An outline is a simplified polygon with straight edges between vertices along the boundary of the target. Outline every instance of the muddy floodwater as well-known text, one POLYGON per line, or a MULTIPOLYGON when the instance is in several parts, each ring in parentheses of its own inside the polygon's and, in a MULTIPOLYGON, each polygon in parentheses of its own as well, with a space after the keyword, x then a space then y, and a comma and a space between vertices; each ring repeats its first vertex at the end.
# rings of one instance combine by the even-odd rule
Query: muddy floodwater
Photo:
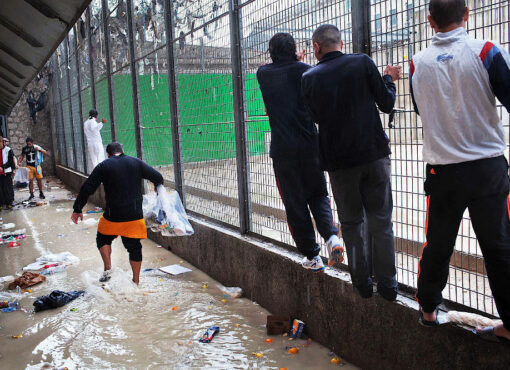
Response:
MULTIPOLYGON (((290 341, 288 337, 274 335, 272 343, 266 343, 266 316, 270 313, 249 299, 228 297, 219 289, 220 284, 178 257, 148 240, 143 242, 143 269, 179 264, 193 271, 175 277, 155 270, 142 273, 139 287, 132 285, 127 253, 118 239, 114 242, 112 259, 115 270, 106 290, 101 288, 98 278, 103 266, 95 244, 97 214, 87 215, 85 224, 71 225, 70 220, 72 201, 54 201, 50 205, 2 213, 3 223, 16 223, 16 229, 26 228, 27 238, 15 249, 0 244, 0 277, 20 273, 22 268, 47 252, 58 253, 68 251, 80 258, 80 263, 68 267, 66 271, 48 276, 47 281, 32 288, 32 293, 16 294, 10 297, 19 300, 24 311, 0 313, 0 369, 48 368, 91 369, 116 368, 142 369, 155 368, 182 369, 212 368, 267 369, 333 369, 342 366, 344 370, 356 368, 344 362, 340 365, 331 364, 332 355, 326 347, 304 340, 290 341), (86 290, 86 294, 61 308, 35 313, 32 304, 37 297, 54 291, 86 290), (198 343, 202 335, 212 325, 220 327, 220 333, 208 344, 198 343), (298 347, 299 354, 288 354, 287 347, 298 347)), ((0 284, 1 294, 7 293, 7 284, 0 284)))

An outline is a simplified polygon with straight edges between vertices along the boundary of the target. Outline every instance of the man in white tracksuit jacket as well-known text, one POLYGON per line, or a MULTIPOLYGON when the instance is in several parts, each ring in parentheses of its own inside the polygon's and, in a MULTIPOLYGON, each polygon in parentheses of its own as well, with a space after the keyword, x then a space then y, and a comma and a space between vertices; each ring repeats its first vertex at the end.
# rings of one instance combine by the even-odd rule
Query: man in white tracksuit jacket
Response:
POLYGON ((419 265, 417 298, 422 310, 421 323, 428 326, 437 326, 437 307, 442 301, 441 294, 448 280, 450 258, 453 252, 460 223, 467 207, 484 258, 487 275, 497 309, 502 320, 502 325, 476 330, 483 339, 499 341, 503 338, 510 339, 510 207, 508 163, 504 155, 506 148, 505 134, 496 104, 496 98, 510 112, 510 57, 505 49, 496 43, 469 37, 464 27, 470 15, 465 0, 431 0, 429 22, 436 33, 429 47, 412 58, 410 70, 411 91, 416 111, 421 115, 424 136, 423 159, 427 162, 425 188, 427 200, 426 242, 419 265))
POLYGON ((103 126, 103 122, 97 122, 98 112, 92 108, 89 113, 89 119, 84 122, 84 131, 87 141, 88 155, 92 166, 91 170, 97 166, 101 162, 105 159, 104 149, 101 136, 101 130, 103 126))

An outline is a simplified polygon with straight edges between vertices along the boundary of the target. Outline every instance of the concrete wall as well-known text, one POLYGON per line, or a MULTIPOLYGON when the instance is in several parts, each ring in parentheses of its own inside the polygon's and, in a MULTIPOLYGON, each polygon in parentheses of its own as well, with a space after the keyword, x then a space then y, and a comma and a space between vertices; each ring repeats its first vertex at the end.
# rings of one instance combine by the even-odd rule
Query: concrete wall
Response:
MULTIPOLYGON (((397 303, 390 303, 377 296, 365 301, 354 293, 347 273, 332 269, 318 275, 301 268, 299 255, 286 249, 248 237, 244 237, 233 231, 216 226, 196 218, 190 218, 196 233, 189 237, 163 237, 158 233, 149 232, 150 238, 189 262, 226 286, 238 286, 243 288, 244 296, 260 304, 274 314, 287 315, 303 320, 306 324, 306 333, 314 340, 326 346, 350 362, 365 369, 508 369, 510 362, 510 345, 488 343, 477 338, 467 329, 451 324, 444 324, 437 328, 425 328, 418 324, 418 306, 411 297, 399 296, 397 303)), ((83 176, 75 172, 59 167, 58 174, 71 188, 77 189, 84 180, 83 176)))
POLYGON ((28 105, 26 101, 28 95, 28 91, 33 91, 36 101, 41 92, 49 89, 48 82, 48 69, 44 68, 39 75, 39 80, 35 79, 30 83, 18 102, 12 110, 11 114, 7 117, 10 145, 17 157, 20 156, 22 147, 26 145, 25 139, 29 136, 33 137, 35 143, 39 145, 48 151, 49 155, 45 157, 45 161, 42 166, 43 168, 43 173, 48 175, 53 174, 52 154, 51 119, 50 108, 51 104, 50 95, 48 90, 48 98, 46 106, 43 110, 37 113, 37 122, 35 125, 30 116, 28 105))

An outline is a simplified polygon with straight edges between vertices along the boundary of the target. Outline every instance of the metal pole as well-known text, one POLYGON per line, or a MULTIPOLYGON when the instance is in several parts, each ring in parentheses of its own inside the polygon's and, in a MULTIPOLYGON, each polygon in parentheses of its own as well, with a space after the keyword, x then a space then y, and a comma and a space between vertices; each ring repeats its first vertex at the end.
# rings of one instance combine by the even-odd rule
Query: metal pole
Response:
POLYGON ((95 80, 94 63, 94 59, 92 50, 93 46, 92 40, 93 34, 92 36, 91 21, 91 15, 92 17, 90 6, 86 10, 86 21, 87 31, 89 59, 90 86, 91 90, 92 108, 96 109, 96 97, 95 80))
POLYGON ((352 19, 352 31, 353 53, 363 53, 371 56, 371 41, 370 18, 370 0, 358 0, 356 1, 352 1, 351 15, 352 19))
POLYGON ((143 132, 142 130, 139 101, 138 74, 135 50, 134 21, 134 15, 133 0, 126 0, 127 10, 128 32, 129 51, 132 88, 133 106, 134 121, 135 127, 136 149, 138 159, 144 160, 143 132))
POLYGON ((69 111, 71 123, 71 139, 73 147, 73 157, 74 157, 73 161, 74 169, 76 169, 77 165, 76 161, 77 157, 74 130, 74 124, 73 109, 71 89, 70 76, 69 68, 70 70, 69 57, 69 36, 66 37, 64 44, 65 64, 67 79, 68 96, 69 102, 69 111))
POLYGON ((62 106, 63 104, 62 95, 62 91, 60 87, 61 80, 61 76, 59 75, 60 67, 57 60, 57 88, 59 96, 59 112, 61 117, 62 135, 64 148, 65 160, 65 166, 68 166, 69 160, 68 161, 67 148, 67 143, 65 135, 64 118, 63 110, 62 106))
POLYGON ((80 126, 81 137, 82 151, 82 155, 84 174, 88 173, 87 170, 87 153, 85 141, 84 126, 83 127, 84 114, 82 105, 81 88, 81 72, 79 56, 78 41, 78 27, 75 26, 75 37, 74 48, 77 76, 78 103, 79 103, 79 118, 78 122, 80 126))
POLYGON ((51 58, 50 64, 52 73, 50 75, 50 101, 49 105, 51 106, 50 113, 50 122, 51 144, 51 153, 53 173, 56 174, 56 162, 57 160, 56 155, 58 146, 56 124, 57 119, 56 118, 57 113, 56 95, 55 91, 56 91, 55 81, 56 77, 56 56, 55 52, 51 58))
POLYGON ((245 234, 251 230, 251 204, 249 186, 248 150, 247 127, 245 113, 244 81, 241 50, 241 35, 239 5, 239 0, 231 0, 229 4, 232 67, 233 89, 234 111, 236 146, 238 191, 240 224, 240 230, 241 234, 245 234))
POLYGON ((172 139, 174 172, 175 186, 181 198, 183 205, 186 206, 185 197, 185 191, 183 183, 183 176, 181 139, 180 128, 177 87, 177 79, 174 49, 175 25, 174 20, 173 5, 173 1, 164 1, 165 11, 165 25, 167 48, 168 81, 170 106, 172 139))
POLYGON ((102 10, 103 30, 105 42, 105 58, 107 81, 108 92, 109 110, 111 130, 111 136, 112 142, 117 142, 116 116, 115 111, 114 87, 111 68, 110 40, 110 33, 108 21, 109 15, 108 4, 107 0, 102 0, 102 10))

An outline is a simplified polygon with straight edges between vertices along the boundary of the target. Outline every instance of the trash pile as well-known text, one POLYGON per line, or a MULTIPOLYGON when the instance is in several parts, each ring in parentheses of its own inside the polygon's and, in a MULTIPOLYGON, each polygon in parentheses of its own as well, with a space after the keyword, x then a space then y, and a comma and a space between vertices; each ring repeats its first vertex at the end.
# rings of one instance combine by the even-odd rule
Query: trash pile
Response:
POLYGON ((14 210, 18 210, 23 209, 37 207, 50 205, 48 201, 30 201, 26 200, 18 203, 14 204, 12 209, 14 210))
MULTIPOLYGON (((18 230, 12 231, 0 232, 0 245, 5 244, 9 244, 7 245, 10 249, 11 248, 17 247, 21 245, 18 241, 26 238, 26 229, 20 229, 18 230)), ((13 225, 15 224, 11 224, 9 225, 13 225)), ((10 224, 5 224, 8 225, 10 224)))
POLYGON ((60 253, 54 254, 53 253, 47 254, 37 258, 35 262, 24 267, 22 271, 36 271, 44 275, 52 275, 56 273, 62 272, 66 270, 67 266, 79 263, 80 259, 69 252, 60 253))
POLYGON ((157 193, 153 192, 143 196, 143 212, 148 226, 152 231, 161 232, 163 236, 177 236, 192 235, 194 232, 181 201, 178 193, 174 191, 169 194, 161 184, 157 189, 157 193))

